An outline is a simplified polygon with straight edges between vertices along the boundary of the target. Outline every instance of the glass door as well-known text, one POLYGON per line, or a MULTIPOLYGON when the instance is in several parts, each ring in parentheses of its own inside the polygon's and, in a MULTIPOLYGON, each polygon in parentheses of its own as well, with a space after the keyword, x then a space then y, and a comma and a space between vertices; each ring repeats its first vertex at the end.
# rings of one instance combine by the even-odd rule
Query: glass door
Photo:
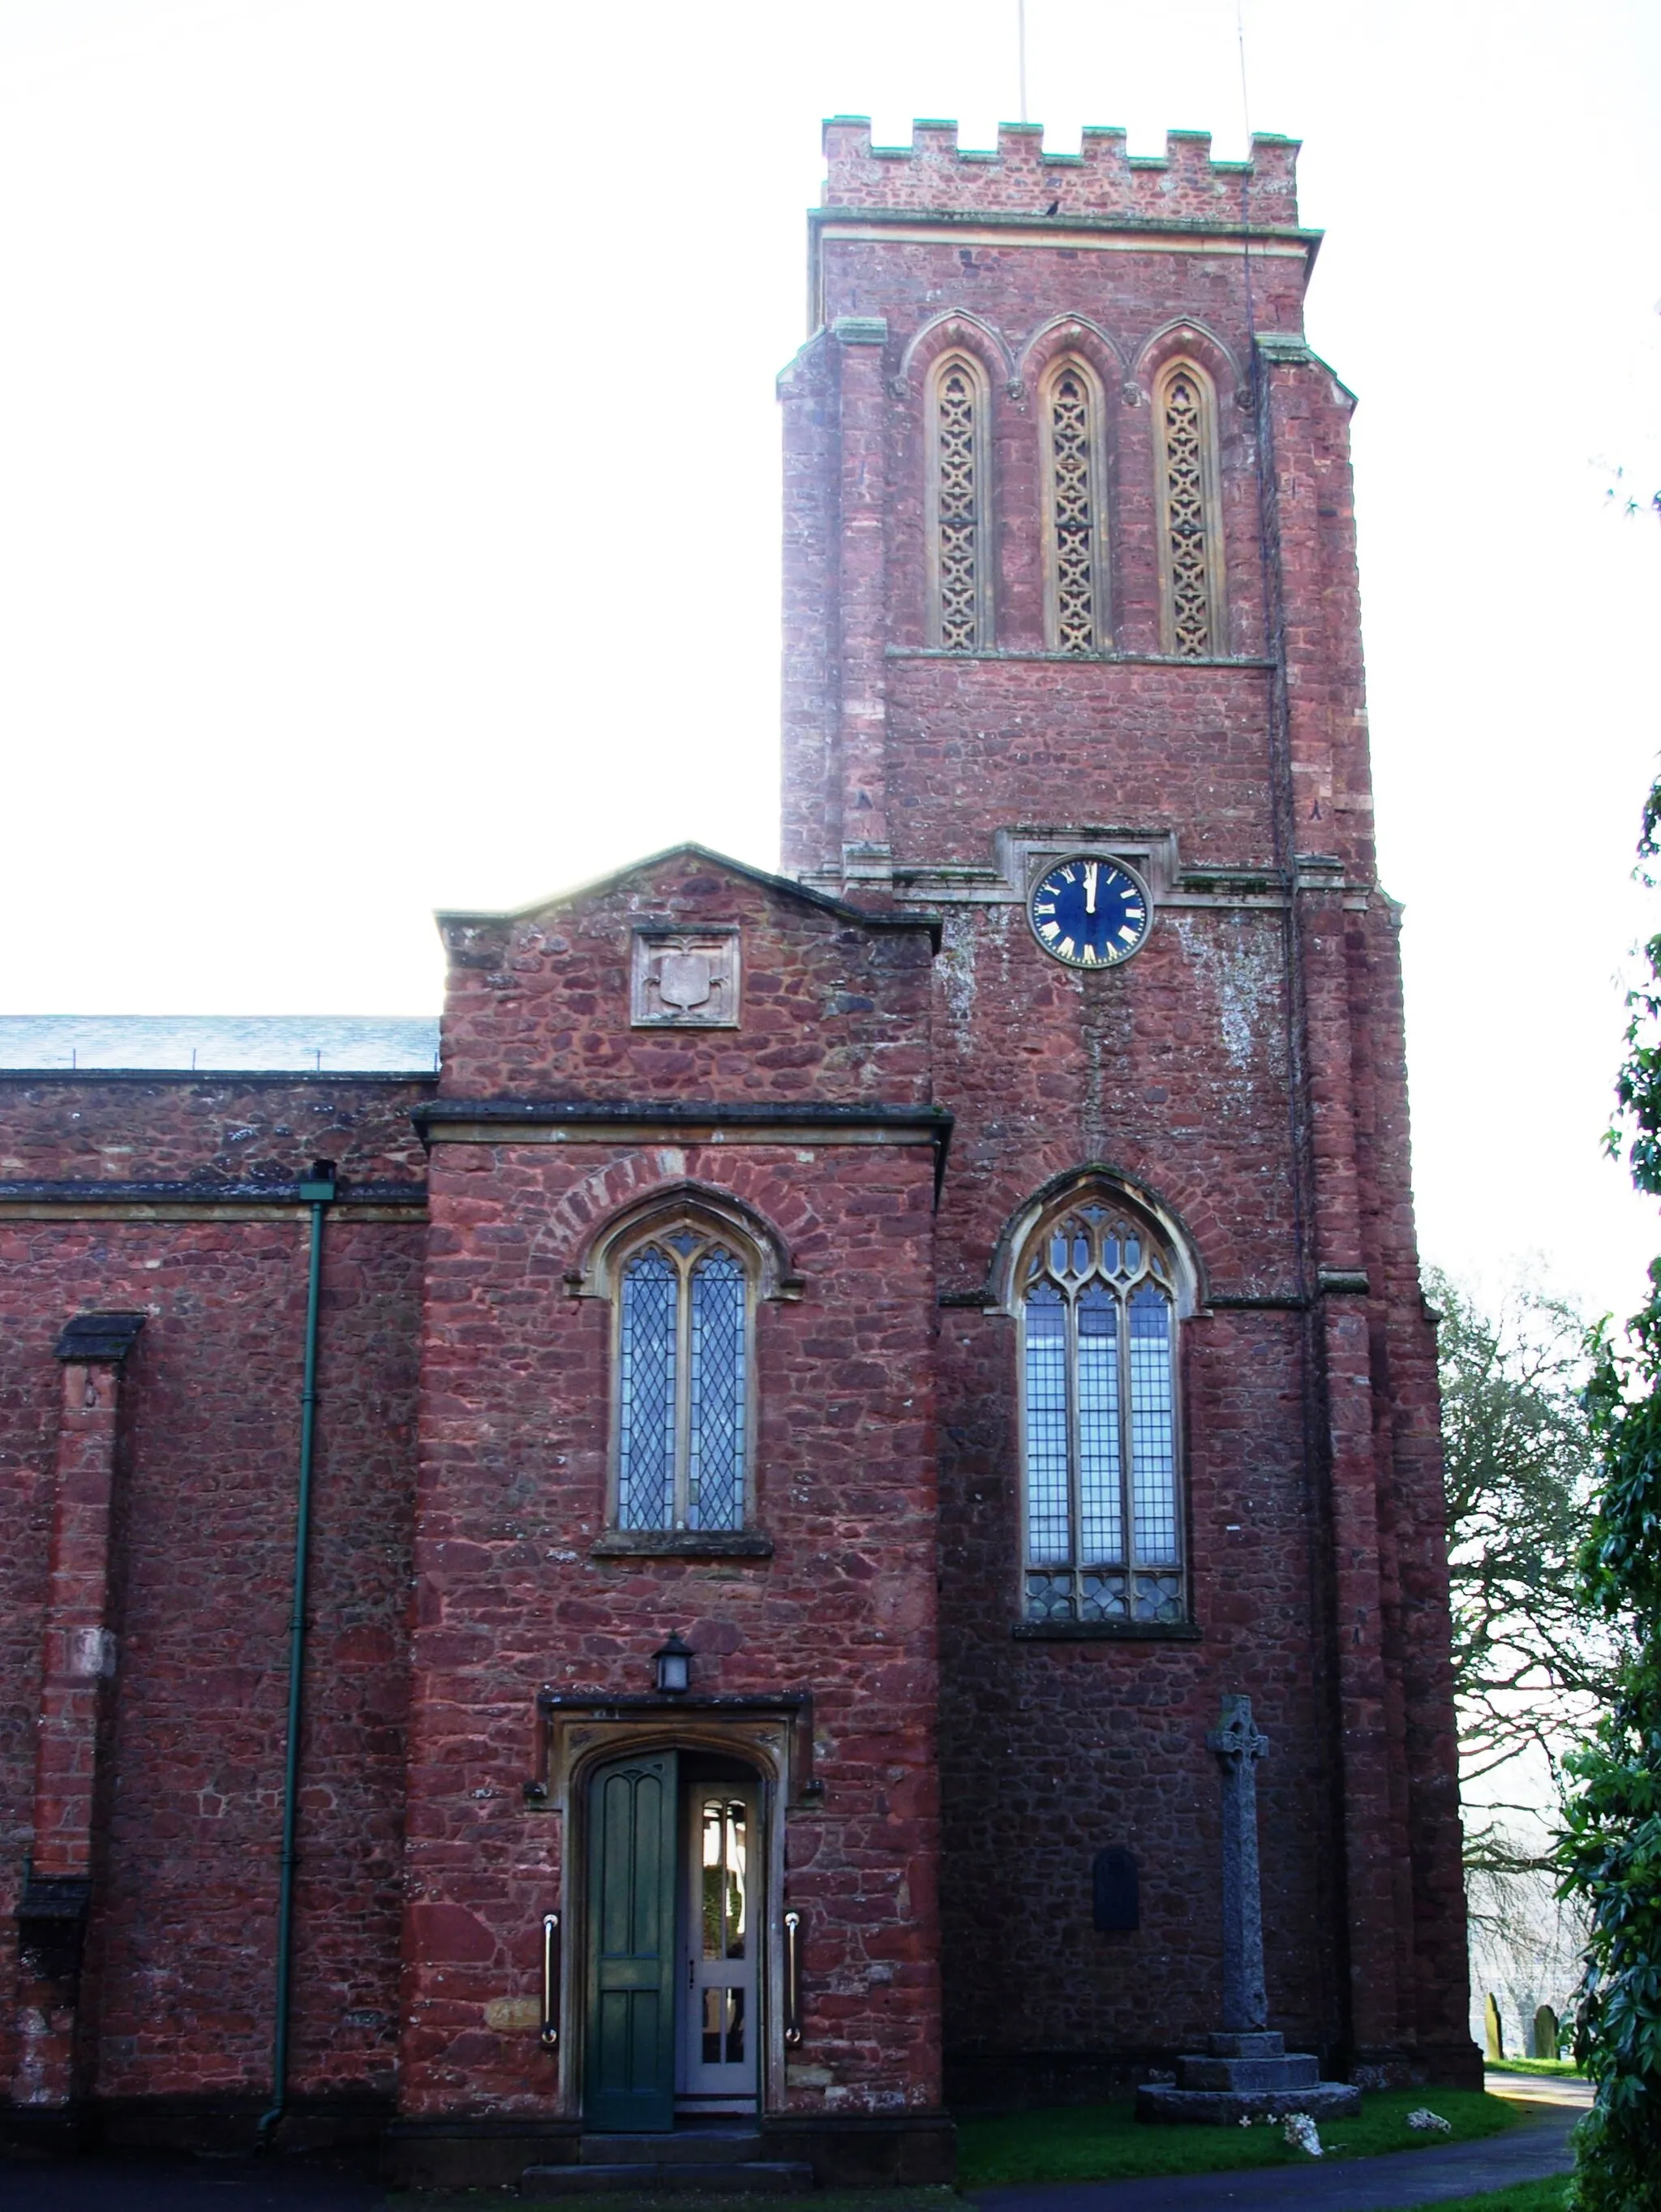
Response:
POLYGON ((757 2087, 759 1914, 756 1880, 760 1866, 758 1794, 753 1786, 720 1782, 691 1784, 683 1790, 686 1882, 682 1916, 682 2018, 677 2106, 687 2111, 748 2112, 755 2109, 757 2087))

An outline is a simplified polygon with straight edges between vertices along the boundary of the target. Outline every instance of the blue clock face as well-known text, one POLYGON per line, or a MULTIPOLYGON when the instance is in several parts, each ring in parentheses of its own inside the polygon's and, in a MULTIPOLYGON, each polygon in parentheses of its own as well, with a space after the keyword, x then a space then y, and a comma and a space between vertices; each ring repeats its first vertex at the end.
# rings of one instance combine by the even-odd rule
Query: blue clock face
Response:
POLYGON ((1028 901, 1030 924, 1041 948, 1064 964, 1081 969, 1111 967, 1128 959, 1146 940, 1152 917, 1152 902, 1142 880, 1124 864, 1103 858, 1074 856, 1052 865, 1034 888, 1028 901))

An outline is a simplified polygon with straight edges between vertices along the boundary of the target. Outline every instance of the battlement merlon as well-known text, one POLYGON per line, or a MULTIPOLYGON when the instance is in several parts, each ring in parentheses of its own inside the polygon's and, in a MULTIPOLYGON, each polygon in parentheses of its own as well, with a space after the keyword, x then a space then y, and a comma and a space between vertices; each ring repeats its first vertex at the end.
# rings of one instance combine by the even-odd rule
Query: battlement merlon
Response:
POLYGON ((996 152, 958 149, 955 121, 914 121, 910 147, 872 147, 869 117, 836 116, 822 126, 827 167, 823 205, 847 210, 1042 216, 1058 200, 1055 221, 1120 217, 1140 225, 1161 222, 1279 229, 1297 227, 1295 166, 1300 142, 1273 134, 1253 134, 1248 161, 1213 161, 1209 132, 1168 131, 1165 157, 1131 157, 1121 128, 1085 128, 1078 155, 1046 153, 1041 125, 1001 125, 996 152))

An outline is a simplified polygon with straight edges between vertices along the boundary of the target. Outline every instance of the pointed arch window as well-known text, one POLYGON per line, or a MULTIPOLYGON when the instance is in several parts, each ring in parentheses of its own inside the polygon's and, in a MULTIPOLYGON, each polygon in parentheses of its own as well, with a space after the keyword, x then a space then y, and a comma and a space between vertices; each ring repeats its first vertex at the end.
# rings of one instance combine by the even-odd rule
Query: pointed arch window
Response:
POLYGON ((1222 553, 1215 387, 1206 372, 1190 358, 1178 358, 1161 368, 1154 390, 1158 461, 1163 650, 1181 658, 1209 658, 1225 651, 1222 612, 1222 553))
POLYGON ((749 1520, 753 1456, 755 1261, 730 1231, 687 1218, 662 1224, 618 1261, 615 1274, 615 1406, 613 1526, 620 1530, 741 1530, 749 1520))
POLYGON ((1180 1624, 1186 1617, 1179 1496, 1175 1276, 1170 1256, 1143 1221, 1104 1196, 1075 1203, 1040 1227, 1028 1247, 1021 1272, 1026 1560, 1023 1611, 1032 1622, 1180 1624))
POLYGON ((1044 450, 1046 623, 1048 649, 1070 654, 1104 651, 1110 642, 1106 585, 1105 498, 1101 453, 1103 413, 1099 386, 1094 374, 1079 361, 1064 358, 1049 372, 1042 385, 1040 413, 1044 450))
POLYGON ((987 379, 979 362, 967 354, 953 352, 937 363, 929 379, 927 422, 927 507, 929 635, 931 645, 948 651, 971 653, 988 648, 992 641, 987 379))

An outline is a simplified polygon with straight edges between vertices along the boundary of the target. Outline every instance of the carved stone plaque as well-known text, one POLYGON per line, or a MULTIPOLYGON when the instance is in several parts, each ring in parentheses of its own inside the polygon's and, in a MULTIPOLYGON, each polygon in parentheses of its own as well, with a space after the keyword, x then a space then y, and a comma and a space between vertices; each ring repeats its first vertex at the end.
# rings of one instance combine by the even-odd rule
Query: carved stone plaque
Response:
POLYGON ((736 927, 717 927, 692 931, 638 927, 633 942, 632 1020, 633 1026, 737 1027, 739 1018, 739 933, 736 927))

